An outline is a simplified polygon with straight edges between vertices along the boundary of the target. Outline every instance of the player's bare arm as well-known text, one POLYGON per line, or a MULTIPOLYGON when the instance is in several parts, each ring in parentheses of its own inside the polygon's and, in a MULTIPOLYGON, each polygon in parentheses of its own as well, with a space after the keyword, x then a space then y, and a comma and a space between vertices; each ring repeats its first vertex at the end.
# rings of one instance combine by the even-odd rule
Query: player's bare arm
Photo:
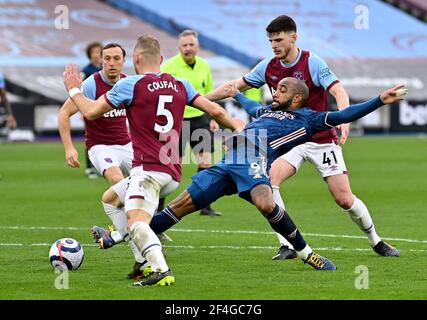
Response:
POLYGON ((71 99, 67 99, 61 108, 59 112, 58 120, 60 136, 64 147, 67 165, 73 168, 80 168, 80 163, 78 160, 78 153, 72 142, 70 121, 70 117, 79 111, 71 99))
POLYGON ((66 89, 69 93, 70 97, 76 106, 86 119, 91 120, 96 119, 100 117, 106 112, 110 111, 113 109, 106 101, 104 96, 99 97, 97 100, 92 100, 85 97, 82 93, 80 89, 82 82, 82 78, 80 74, 77 70, 77 65, 73 64, 66 65, 66 68, 64 74, 64 84, 66 89))
POLYGON ((207 113, 218 123, 223 126, 239 132, 243 130, 242 124, 233 121, 229 115, 226 110, 216 103, 209 100, 203 96, 200 96, 193 101, 193 106, 207 113))
POLYGON ((229 96, 225 89, 231 85, 233 85, 240 91, 245 91, 252 88, 252 87, 247 84, 243 79, 243 78, 233 80, 229 81, 215 89, 215 90, 205 95, 206 98, 212 101, 216 101, 229 97, 229 96))
MULTIPOLYGON (((339 111, 349 106, 349 97, 341 82, 337 82, 330 88, 329 93, 334 97, 339 111)), ((341 144, 345 144, 349 136, 350 128, 350 124, 340 124, 342 125, 338 126, 341 132, 341 137, 340 142, 341 144)))

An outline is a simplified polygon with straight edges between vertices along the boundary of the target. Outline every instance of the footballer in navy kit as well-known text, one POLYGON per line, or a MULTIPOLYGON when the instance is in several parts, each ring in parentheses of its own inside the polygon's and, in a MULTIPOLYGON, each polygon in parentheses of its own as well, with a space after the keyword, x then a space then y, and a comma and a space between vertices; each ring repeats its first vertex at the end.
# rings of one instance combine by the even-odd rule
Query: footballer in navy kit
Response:
POLYGON ((268 173, 271 162, 294 147, 309 140, 316 133, 343 123, 347 123, 358 119, 384 105, 393 103, 403 99, 397 94, 404 86, 397 86, 386 91, 380 96, 363 103, 351 106, 341 111, 335 112, 317 112, 307 108, 301 108, 310 91, 304 81, 289 77, 281 80, 275 93, 272 105, 264 108, 256 102, 248 99, 238 92, 233 83, 228 89, 230 96, 234 96, 245 108, 249 114, 260 117, 250 124, 238 135, 233 138, 233 143, 227 143, 228 149, 222 161, 212 167, 197 174, 192 177, 193 182, 185 191, 169 204, 169 206, 153 219, 150 226, 154 232, 159 233, 168 229, 178 222, 182 217, 203 207, 223 196, 237 193, 241 197, 255 205, 260 212, 265 216, 274 230, 286 238, 294 247, 299 258, 317 270, 335 270, 336 266, 332 262, 312 251, 286 211, 274 202, 268 173))

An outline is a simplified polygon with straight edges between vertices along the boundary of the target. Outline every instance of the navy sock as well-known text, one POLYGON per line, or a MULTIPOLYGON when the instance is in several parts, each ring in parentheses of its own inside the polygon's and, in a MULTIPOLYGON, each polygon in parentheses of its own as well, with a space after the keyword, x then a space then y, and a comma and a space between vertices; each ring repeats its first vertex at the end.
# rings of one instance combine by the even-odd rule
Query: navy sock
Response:
POLYGON ((178 218, 170 207, 168 205, 168 207, 155 215, 153 217, 150 224, 151 229, 157 234, 161 233, 167 230, 180 221, 180 218, 178 218))
POLYGON ((164 208, 165 204, 165 198, 161 198, 160 197, 158 206, 156 210, 156 214, 161 212, 164 208))
POLYGON ((280 207, 276 204, 274 210, 266 217, 269 222, 271 226, 275 231, 283 236, 288 241, 292 244, 296 251, 300 251, 307 245, 304 239, 294 223, 290 217, 284 209, 280 207))

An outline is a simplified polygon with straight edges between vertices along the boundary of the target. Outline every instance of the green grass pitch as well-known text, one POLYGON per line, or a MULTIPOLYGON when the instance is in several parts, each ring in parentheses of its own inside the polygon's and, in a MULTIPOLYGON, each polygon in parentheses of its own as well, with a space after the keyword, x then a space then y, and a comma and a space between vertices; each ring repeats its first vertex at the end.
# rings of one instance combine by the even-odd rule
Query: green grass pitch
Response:
MULTIPOLYGON (((378 234, 401 250, 401 258, 386 258, 376 255, 370 248, 367 240, 350 219, 332 200, 325 184, 311 165, 307 163, 297 175, 282 186, 282 192, 289 212, 310 245, 320 253, 334 261, 338 268, 337 272, 318 272, 296 259, 289 261, 272 261, 271 257, 277 252, 278 243, 268 224, 256 209, 236 196, 222 198, 213 205, 224 216, 212 218, 193 213, 166 233, 175 240, 164 247, 167 260, 177 279, 173 287, 132 288, 126 276, 134 262, 129 249, 125 244, 107 250, 99 250, 93 242, 90 232, 91 225, 107 225, 110 221, 102 211, 100 197, 107 185, 104 179, 88 180, 83 173, 84 169, 74 170, 66 166, 61 143, 7 144, 0 145, 0 300, 51 299, 142 299, 146 300, 241 299, 259 300, 322 299, 427 299, 427 235, 426 228, 427 184, 427 138, 410 136, 405 137, 354 137, 343 147, 353 192, 366 203, 374 219, 378 234), (55 289, 57 277, 48 260, 49 245, 61 237, 72 237, 83 243, 85 259, 80 269, 69 273, 68 289, 55 289), (369 272, 361 283, 359 267, 369 272), (368 285, 367 289, 359 289, 361 284, 368 285)), ((183 179, 178 191, 167 198, 170 200, 188 185, 196 166, 185 165, 183 179)), ((82 155, 82 144, 78 144, 79 149, 82 155)))

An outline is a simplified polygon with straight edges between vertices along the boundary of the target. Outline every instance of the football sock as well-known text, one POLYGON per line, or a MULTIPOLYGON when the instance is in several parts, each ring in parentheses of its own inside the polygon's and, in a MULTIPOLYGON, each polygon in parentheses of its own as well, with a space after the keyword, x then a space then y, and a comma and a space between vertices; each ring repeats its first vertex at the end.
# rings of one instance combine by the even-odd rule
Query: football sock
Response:
MULTIPOLYGON (((280 187, 276 186, 272 186, 273 194, 273 198, 276 204, 278 205, 285 210, 286 210, 285 205, 282 199, 280 192, 280 187)), ((282 246, 286 246, 290 248, 291 249, 293 249, 293 247, 281 234, 277 233, 275 234, 277 235, 280 245, 282 246)))
POLYGON ((136 262, 142 263, 147 260, 142 256, 142 255, 135 243, 131 238, 130 240, 129 238, 128 243, 134 256, 136 262))
POLYGON ((151 228, 154 232, 156 234, 162 233, 167 230, 180 221, 180 218, 178 218, 170 207, 169 206, 163 210, 159 213, 153 216, 152 221, 151 219, 150 226, 151 228))
POLYGON ((128 241, 130 247, 136 261, 142 263, 144 259, 132 239, 130 239, 127 228, 127 217, 124 208, 118 208, 114 206, 104 202, 102 202, 104 210, 111 220, 115 227, 116 227, 117 231, 112 231, 111 236, 116 244, 124 241, 128 241))
POLYGON ((160 198, 159 201, 158 208, 157 206, 156 213, 157 213, 161 212, 164 208, 165 202, 165 198, 160 198))
POLYGON ((375 246, 381 239, 376 232, 373 222, 367 207, 361 200, 354 196, 354 201, 353 205, 350 209, 346 210, 349 214, 354 223, 356 223, 359 227, 367 236, 371 246, 375 246))
POLYGON ((158 238, 147 223, 142 221, 136 221, 130 228, 130 233, 132 238, 137 246, 141 252, 142 256, 148 261, 148 265, 150 265, 154 271, 161 272, 165 272, 169 270, 168 266, 161 250, 162 249, 161 244, 158 238))
POLYGON ((304 249, 307 245, 301 234, 292 220, 285 210, 281 208, 276 204, 272 212, 268 215, 266 217, 270 224, 272 228, 283 236, 290 242, 296 251, 300 251, 304 249))
POLYGON ((308 258, 309 254, 313 252, 313 251, 309 245, 307 243, 306 247, 299 251, 297 251, 297 253, 298 257, 302 259, 302 260, 306 260, 308 258))
POLYGON ((111 235, 113 239, 117 244, 125 240, 128 236, 127 221, 127 217, 124 208, 118 208, 108 203, 102 202, 103 207, 105 212, 111 220, 117 231, 112 231, 111 235))

